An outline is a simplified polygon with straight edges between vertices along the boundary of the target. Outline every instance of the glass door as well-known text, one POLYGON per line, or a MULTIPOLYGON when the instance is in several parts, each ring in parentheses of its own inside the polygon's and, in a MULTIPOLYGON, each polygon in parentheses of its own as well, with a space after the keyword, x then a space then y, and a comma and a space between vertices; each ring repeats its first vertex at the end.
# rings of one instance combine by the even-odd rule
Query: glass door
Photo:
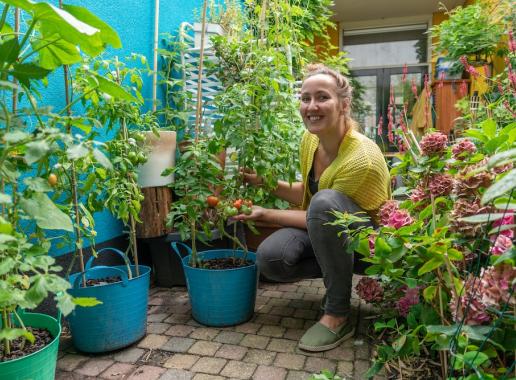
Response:
POLYGON ((427 72, 427 66, 407 67, 404 75, 402 67, 366 69, 352 71, 351 74, 364 88, 364 102, 370 106, 370 110, 361 120, 357 120, 359 123, 363 133, 377 142, 384 152, 394 151, 397 149, 395 144, 389 143, 388 132, 388 115, 391 102, 391 85, 392 87, 392 98, 395 110, 393 114, 393 119, 394 125, 398 125, 402 122, 409 126, 411 119, 411 111, 416 101, 416 94, 420 94, 421 90, 424 85, 424 77, 427 72), (401 121, 402 109, 407 109, 407 116, 401 121))

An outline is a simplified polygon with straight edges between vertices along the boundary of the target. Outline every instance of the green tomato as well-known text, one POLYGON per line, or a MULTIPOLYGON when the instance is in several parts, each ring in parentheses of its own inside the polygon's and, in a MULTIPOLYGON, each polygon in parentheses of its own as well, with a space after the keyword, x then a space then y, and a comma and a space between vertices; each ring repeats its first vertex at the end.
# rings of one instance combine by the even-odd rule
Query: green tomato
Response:
POLYGON ((147 161, 147 157, 146 156, 143 152, 139 152, 137 156, 138 163, 142 164, 146 162, 147 161))
POLYGON ((128 158, 131 162, 131 163, 135 163, 136 160, 137 162, 137 156, 136 152, 132 151, 130 151, 127 156, 128 158))
POLYGON ((228 206, 224 209, 224 213, 223 213, 226 217, 230 217, 235 216, 238 214, 238 210, 237 208, 228 206))
POLYGON ((246 205, 244 203, 241 207, 240 212, 246 215, 250 215, 252 213, 252 209, 246 205))

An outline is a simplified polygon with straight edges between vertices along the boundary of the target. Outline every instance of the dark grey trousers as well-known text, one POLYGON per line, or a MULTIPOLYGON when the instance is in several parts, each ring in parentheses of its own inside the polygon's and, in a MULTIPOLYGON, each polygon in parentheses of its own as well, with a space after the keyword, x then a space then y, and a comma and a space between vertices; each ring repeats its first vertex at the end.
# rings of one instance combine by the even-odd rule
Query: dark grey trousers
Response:
POLYGON ((346 234, 338 235, 341 229, 335 226, 326 225, 327 222, 334 220, 334 216, 328 212, 334 210, 351 213, 364 211, 349 198, 338 191, 325 189, 317 192, 312 198, 307 213, 307 230, 295 228, 282 228, 271 235, 261 243, 257 250, 257 262, 261 273, 269 280, 280 282, 294 282, 302 279, 322 277, 327 291, 326 296, 325 313, 336 316, 346 316, 350 310, 350 304, 354 258, 352 253, 347 253, 345 247, 347 240, 346 234))

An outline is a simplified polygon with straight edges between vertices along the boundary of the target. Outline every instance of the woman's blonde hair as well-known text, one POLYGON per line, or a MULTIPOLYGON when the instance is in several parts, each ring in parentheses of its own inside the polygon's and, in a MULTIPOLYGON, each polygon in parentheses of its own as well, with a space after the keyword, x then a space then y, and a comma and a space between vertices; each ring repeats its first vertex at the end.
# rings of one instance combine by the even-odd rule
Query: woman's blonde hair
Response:
POLYGON ((308 64, 305 70, 306 72, 304 79, 305 80, 313 76, 321 74, 330 76, 335 80, 336 86, 336 90, 337 96, 341 99, 348 99, 349 105, 347 109, 346 115, 346 119, 350 121, 353 125, 357 123, 353 120, 352 120, 350 115, 351 111, 351 107, 352 97, 353 90, 348 79, 343 75, 339 72, 324 65, 325 64, 308 64))

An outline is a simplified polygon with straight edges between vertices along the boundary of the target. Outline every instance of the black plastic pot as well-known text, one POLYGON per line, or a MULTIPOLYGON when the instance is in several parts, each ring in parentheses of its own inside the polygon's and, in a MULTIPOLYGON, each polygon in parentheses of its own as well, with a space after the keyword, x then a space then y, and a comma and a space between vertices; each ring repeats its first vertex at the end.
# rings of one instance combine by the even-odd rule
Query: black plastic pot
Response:
MULTIPOLYGON (((161 237, 153 238, 139 239, 138 243, 141 251, 145 251, 151 258, 155 284, 162 287, 186 286, 186 283, 182 264, 177 254, 172 249, 170 243, 174 241, 182 241, 179 233, 175 232, 161 237)), ((220 237, 218 231, 214 230, 212 239, 208 245, 197 241, 197 245, 198 251, 221 248, 229 248, 227 240, 220 237)), ((180 254, 184 257, 189 254, 186 250, 180 254)), ((184 243, 191 246, 191 241, 185 241, 184 243)))

